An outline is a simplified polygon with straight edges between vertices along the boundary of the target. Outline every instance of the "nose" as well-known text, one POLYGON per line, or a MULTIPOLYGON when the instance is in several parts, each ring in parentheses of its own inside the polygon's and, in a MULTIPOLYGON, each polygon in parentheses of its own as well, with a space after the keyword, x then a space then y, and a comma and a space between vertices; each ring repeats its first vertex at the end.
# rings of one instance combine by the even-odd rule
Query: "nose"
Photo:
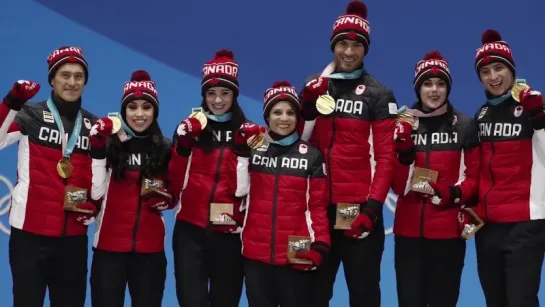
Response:
POLYGON ((433 91, 437 91, 438 87, 437 88, 437 84, 433 84, 431 90, 433 91))
POLYGON ((348 56, 352 56, 354 54, 351 47, 347 47, 345 50, 345 55, 348 56))
POLYGON ((215 102, 218 103, 222 102, 222 100, 220 96, 216 96, 215 102))
POLYGON ((288 115, 285 113, 283 113, 280 118, 281 121, 287 121, 288 119, 288 115))
POLYGON ((492 80, 495 80, 500 76, 493 70, 490 71, 490 77, 488 77, 492 80))
POLYGON ((137 117, 138 116, 142 116, 143 115, 143 111, 142 108, 138 108, 136 112, 137 117))
POLYGON ((68 85, 73 86, 76 84, 75 78, 76 77, 72 76, 68 79, 68 85))

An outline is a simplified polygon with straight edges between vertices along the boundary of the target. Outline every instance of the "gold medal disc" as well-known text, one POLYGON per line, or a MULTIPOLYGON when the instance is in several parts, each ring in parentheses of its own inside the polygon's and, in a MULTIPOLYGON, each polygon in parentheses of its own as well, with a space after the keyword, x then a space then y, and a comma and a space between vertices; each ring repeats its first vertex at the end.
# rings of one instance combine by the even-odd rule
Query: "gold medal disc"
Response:
POLYGON ((113 125, 112 130, 112 134, 115 134, 121 129, 122 125, 121 121, 118 117, 114 116, 109 116, 108 118, 111 120, 113 125))
POLYGON ((414 127, 415 121, 415 117, 409 112, 407 108, 404 109, 404 110, 398 113, 396 118, 396 122, 406 122, 410 124, 414 127))
POLYGON ((57 167, 57 172, 60 177, 66 179, 70 177, 72 175, 73 171, 73 166, 69 160, 70 159, 64 158, 63 158, 58 162, 57 167))
POLYGON ((259 134, 252 136, 249 139, 248 137, 247 143, 250 148, 255 149, 259 148, 263 145, 265 137, 263 133, 259 133, 259 134))
POLYGON ((335 102, 334 98, 329 95, 322 95, 320 96, 319 96, 316 102, 316 107, 319 113, 326 115, 332 114, 335 108, 335 102))
POLYGON ((526 84, 525 80, 517 80, 511 91, 511 94, 514 100, 518 102, 520 102, 520 101, 519 97, 521 92, 526 89, 530 87, 528 86, 530 85, 526 84))
POLYGON ((207 119, 206 115, 202 112, 198 111, 195 111, 191 113, 189 117, 191 118, 195 118, 199 121, 201 125, 201 129, 203 129, 206 127, 207 123, 207 119))

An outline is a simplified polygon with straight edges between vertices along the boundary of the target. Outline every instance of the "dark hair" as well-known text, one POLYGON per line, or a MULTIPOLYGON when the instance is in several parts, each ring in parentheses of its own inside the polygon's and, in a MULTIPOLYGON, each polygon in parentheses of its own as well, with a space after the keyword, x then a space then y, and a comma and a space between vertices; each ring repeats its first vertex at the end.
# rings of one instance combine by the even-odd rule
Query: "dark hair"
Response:
MULTIPOLYGON (((164 137, 156 121, 150 128, 150 133, 148 137, 150 140, 150 145, 146 153, 146 157, 143 162, 142 170, 142 174, 147 177, 151 177, 164 176, 167 171, 171 153, 170 148, 170 141, 164 137)), ((108 138, 107 167, 112 169, 112 177, 116 180, 125 178, 125 170, 127 169, 129 156, 129 144, 132 140, 122 142, 117 135, 108 138)))
MULTIPOLYGON (((232 112, 232 118, 230 122, 230 131, 234 134, 235 131, 239 129, 241 125, 247 121, 246 117, 239 104, 238 103, 237 97, 233 97, 233 102, 229 112, 232 112)), ((206 152, 210 152, 214 148, 213 143, 213 128, 211 125, 207 125, 205 129, 201 133, 197 142, 197 146, 201 148, 206 152)), ((205 111, 209 111, 208 107, 206 103, 206 99, 203 97, 202 101, 201 106, 205 111)))

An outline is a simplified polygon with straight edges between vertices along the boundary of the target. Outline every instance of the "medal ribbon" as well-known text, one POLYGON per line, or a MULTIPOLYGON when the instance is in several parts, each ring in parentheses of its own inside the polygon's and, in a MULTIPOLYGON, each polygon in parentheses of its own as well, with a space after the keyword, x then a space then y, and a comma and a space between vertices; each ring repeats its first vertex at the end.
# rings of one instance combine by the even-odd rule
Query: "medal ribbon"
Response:
POLYGON ((124 121, 120 113, 118 112, 110 112, 109 114, 108 112, 108 117, 111 116, 117 117, 121 122, 122 128, 121 126, 122 131, 124 131, 128 140, 132 139, 133 138, 143 138, 146 136, 139 136, 135 134, 132 130, 124 121))
POLYGON ((364 68, 359 69, 349 73, 344 72, 340 73, 333 73, 335 70, 335 66, 334 62, 331 62, 324 70, 320 76, 332 79, 345 79, 343 80, 352 79, 357 79, 361 77, 365 71, 364 68))
POLYGON ((232 119, 232 113, 230 112, 225 113, 220 115, 209 114, 205 113, 205 114, 207 117, 209 119, 216 122, 226 122, 232 119))
POLYGON ((61 117, 54 103, 50 97, 47 101, 47 105, 54 118, 61 136, 61 140, 63 157, 69 159, 76 145, 79 136, 80 136, 83 118, 80 110, 78 112, 72 133, 70 137, 67 142, 65 137, 65 133, 61 117))
POLYGON ((294 133, 289 136, 288 136, 277 141, 273 140, 269 135, 268 140, 269 143, 277 144, 283 146, 287 146, 291 145, 297 141, 299 140, 299 136, 297 132, 294 132, 294 133))

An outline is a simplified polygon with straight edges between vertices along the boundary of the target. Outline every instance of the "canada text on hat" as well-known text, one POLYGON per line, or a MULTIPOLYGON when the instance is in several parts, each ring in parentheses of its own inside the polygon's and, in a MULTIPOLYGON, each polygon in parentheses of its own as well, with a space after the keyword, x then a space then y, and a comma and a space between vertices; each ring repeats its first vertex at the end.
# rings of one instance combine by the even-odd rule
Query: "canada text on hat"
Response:
POLYGON ((203 77, 208 77, 211 75, 226 75, 236 79, 237 77, 238 79, 238 66, 236 63, 232 62, 227 62, 223 63, 217 63, 205 64, 205 65, 202 72, 203 73, 203 77))
POLYGON ((158 94, 155 87, 155 83, 151 79, 149 75, 146 71, 140 70, 134 72, 131 77, 131 81, 125 82, 124 86, 122 104, 126 103, 129 98, 133 98, 130 100, 141 99, 145 99, 158 106, 158 94))
POLYGON ((281 81, 283 82, 278 82, 274 84, 272 88, 269 88, 266 92, 264 100, 265 103, 277 97, 278 95, 278 98, 287 97, 286 95, 290 96, 290 98, 296 101, 298 101, 296 89, 290 83, 286 81, 281 81))
POLYGON ((497 31, 492 29, 488 29, 482 34, 481 41, 483 45, 479 48, 477 50, 475 58, 475 67, 477 71, 484 66, 493 62, 501 62, 508 66, 512 71, 515 71, 515 65, 511 49, 509 45, 502 39, 501 34, 497 31))
POLYGON ((444 80, 447 84, 449 91, 452 83, 448 62, 445 60, 440 52, 436 50, 434 50, 427 53, 422 60, 421 60, 416 64, 413 85, 416 92, 419 94, 420 88, 425 80, 429 78, 435 77, 444 80))
POLYGON ((332 35, 330 40, 331 44, 331 49, 333 50, 336 43, 342 39, 359 40, 365 45, 365 54, 367 54, 370 43, 370 25, 367 19, 367 7, 362 1, 352 1, 347 6, 345 14, 338 17, 333 25, 332 35))

